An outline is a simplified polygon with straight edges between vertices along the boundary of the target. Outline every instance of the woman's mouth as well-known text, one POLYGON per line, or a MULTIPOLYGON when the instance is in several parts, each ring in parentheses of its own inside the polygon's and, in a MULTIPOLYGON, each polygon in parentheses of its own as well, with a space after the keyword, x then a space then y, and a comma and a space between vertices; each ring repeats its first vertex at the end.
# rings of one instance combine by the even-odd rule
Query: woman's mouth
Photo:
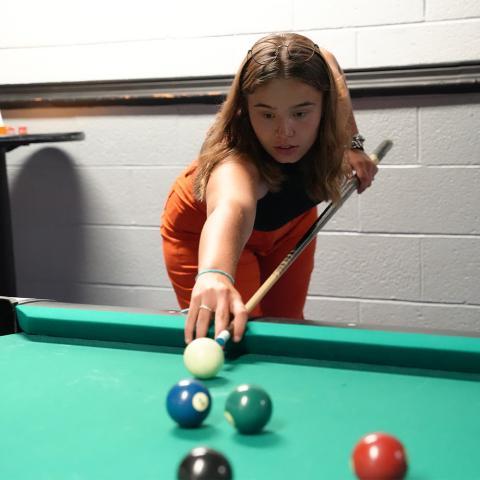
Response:
POLYGON ((276 152, 282 154, 291 154, 297 151, 299 147, 297 146, 299 145, 278 145, 273 147, 276 152))

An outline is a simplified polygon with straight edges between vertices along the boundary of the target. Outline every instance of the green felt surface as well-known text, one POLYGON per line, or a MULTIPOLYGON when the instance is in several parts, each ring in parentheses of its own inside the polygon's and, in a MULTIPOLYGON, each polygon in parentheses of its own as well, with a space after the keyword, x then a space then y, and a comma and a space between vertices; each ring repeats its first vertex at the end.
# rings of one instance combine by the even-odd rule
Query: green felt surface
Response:
MULTIPOLYGON (((115 479, 174 479, 177 466, 184 454, 195 446, 204 445, 220 450, 230 459, 237 480, 306 478, 353 479, 349 464, 350 453, 360 436, 370 431, 386 431, 399 437, 407 449, 410 466, 408 479, 476 479, 480 471, 478 440, 480 432, 480 374, 474 373, 406 368, 393 365, 354 363, 248 351, 228 360, 219 377, 205 382, 213 395, 212 410, 203 428, 186 431, 175 426, 165 410, 165 399, 169 388, 180 379, 189 377, 182 363, 182 346, 174 346, 183 330, 180 317, 92 312, 88 314, 94 326, 103 322, 103 334, 112 333, 105 320, 108 315, 112 329, 138 324, 139 329, 149 328, 163 330, 168 341, 140 344, 23 333, 0 337, 1 420, 0 425, 0 478, 46 480, 115 479), (237 434, 222 416, 225 400, 233 388, 241 383, 255 383, 266 389, 273 399, 273 416, 264 433, 252 437, 237 434)), ((357 345, 350 330, 328 330, 318 337, 350 343, 354 350, 365 343, 382 343, 384 348, 407 340, 400 335, 383 332, 362 332, 357 345)), ((444 341, 453 348, 475 353, 475 339, 407 336, 415 351, 423 337, 426 344, 433 342, 437 350, 444 341)), ((250 328, 250 339, 252 343, 268 331, 273 336, 285 333, 283 328, 269 324, 250 328)), ((64 313, 49 314, 63 316, 62 334, 86 312, 79 310, 67 321, 64 313)), ((295 338, 304 336, 310 329, 296 324, 285 329, 295 338)), ((322 343, 310 333, 307 345, 312 351, 322 343)))

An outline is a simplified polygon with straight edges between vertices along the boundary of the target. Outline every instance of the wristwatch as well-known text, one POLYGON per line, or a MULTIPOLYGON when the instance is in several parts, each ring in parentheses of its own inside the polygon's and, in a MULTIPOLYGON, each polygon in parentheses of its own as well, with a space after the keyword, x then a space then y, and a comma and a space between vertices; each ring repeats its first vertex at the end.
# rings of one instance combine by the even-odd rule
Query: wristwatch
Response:
POLYGON ((364 145, 365 137, 358 133, 352 136, 352 139, 350 148, 353 149, 364 150, 363 143, 364 145))

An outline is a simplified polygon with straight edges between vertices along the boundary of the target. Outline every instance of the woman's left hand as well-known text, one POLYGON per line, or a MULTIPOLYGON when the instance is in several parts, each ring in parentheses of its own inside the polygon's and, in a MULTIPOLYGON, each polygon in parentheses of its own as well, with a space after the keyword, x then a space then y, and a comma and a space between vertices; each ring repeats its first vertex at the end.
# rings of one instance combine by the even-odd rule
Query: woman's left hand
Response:
POLYGON ((371 185, 378 170, 377 166, 364 151, 357 149, 350 149, 346 151, 348 164, 355 173, 359 181, 358 193, 361 193, 371 185))

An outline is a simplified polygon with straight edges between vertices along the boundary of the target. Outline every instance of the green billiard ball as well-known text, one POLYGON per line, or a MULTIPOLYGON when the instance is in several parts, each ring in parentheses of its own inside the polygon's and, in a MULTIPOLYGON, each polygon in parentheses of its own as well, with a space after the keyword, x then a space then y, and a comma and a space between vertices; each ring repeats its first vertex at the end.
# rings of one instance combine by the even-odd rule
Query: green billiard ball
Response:
POLYGON ((242 434, 252 434, 260 432, 270 419, 272 412, 272 402, 270 397, 266 391, 260 387, 252 385, 245 385, 239 386, 232 391, 227 398, 224 413, 227 420, 242 434))

